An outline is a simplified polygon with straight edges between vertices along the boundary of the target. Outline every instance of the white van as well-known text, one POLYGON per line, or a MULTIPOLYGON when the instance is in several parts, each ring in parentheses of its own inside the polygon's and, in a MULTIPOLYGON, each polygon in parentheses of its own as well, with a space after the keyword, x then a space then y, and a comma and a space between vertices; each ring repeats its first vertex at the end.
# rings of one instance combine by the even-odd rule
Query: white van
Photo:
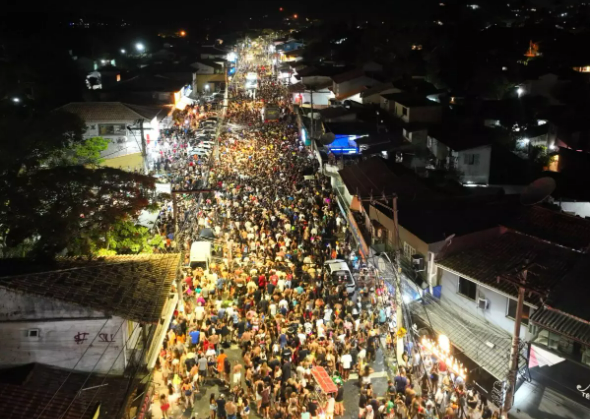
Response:
POLYGON ((211 242, 205 241, 197 241, 192 243, 190 251, 190 267, 193 269, 200 267, 204 270, 208 270, 211 259, 211 242))
POLYGON ((348 265, 345 260, 337 259, 325 261, 324 265, 328 271, 330 275, 333 284, 345 284, 346 289, 349 295, 353 295, 356 290, 356 283, 351 271, 348 265))

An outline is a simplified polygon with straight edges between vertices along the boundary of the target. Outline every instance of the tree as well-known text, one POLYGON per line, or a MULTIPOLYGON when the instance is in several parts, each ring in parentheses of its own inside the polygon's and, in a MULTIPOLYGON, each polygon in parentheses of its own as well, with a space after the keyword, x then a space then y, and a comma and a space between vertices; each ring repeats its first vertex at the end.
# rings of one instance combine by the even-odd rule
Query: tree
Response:
POLYGON ((95 168, 82 166, 83 163, 97 164, 97 155, 104 146, 104 139, 83 140, 84 124, 76 115, 59 112, 40 114, 34 112, 26 115, 17 115, 13 118, 0 120, 0 129, 3 134, 0 138, 0 249, 4 257, 11 254, 11 249, 20 248, 26 243, 31 245, 30 255, 40 258, 50 258, 77 242, 77 254, 91 254, 91 237, 98 232, 106 232, 117 221, 132 219, 149 206, 155 183, 154 178, 110 168, 95 168), (59 165, 48 164, 55 155, 66 155, 59 165))
POLYGON ((49 158, 48 165, 54 167, 61 166, 82 165, 96 167, 100 165, 104 160, 100 157, 102 151, 105 151, 108 147, 109 140, 99 137, 92 137, 79 142, 73 143, 69 146, 55 151, 54 155, 49 158))
MULTIPOLYGON (((134 220, 127 219, 117 221, 105 232, 96 231, 91 234, 91 239, 90 246, 92 253, 100 256, 104 255, 125 254, 153 253, 154 249, 165 249, 165 242, 162 236, 151 233, 149 229, 136 223, 134 220)), ((74 253, 77 249, 74 245, 67 249, 74 253)))

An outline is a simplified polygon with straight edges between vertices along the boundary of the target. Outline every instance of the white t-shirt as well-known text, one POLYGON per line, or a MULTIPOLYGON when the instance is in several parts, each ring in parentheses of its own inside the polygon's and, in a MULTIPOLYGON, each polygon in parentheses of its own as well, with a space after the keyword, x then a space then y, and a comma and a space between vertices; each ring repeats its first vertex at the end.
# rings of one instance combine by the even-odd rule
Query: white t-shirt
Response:
POLYGON ((352 356, 349 354, 343 354, 341 358, 341 362, 343 366, 344 369, 350 369, 352 366, 352 356))
POLYGON ((205 308, 202 306, 197 306, 195 309, 195 316, 198 321, 202 321, 204 317, 205 313, 205 308))
POLYGON ((271 316, 275 316, 277 312, 277 306, 274 302, 269 305, 269 307, 271 316))
POLYGON ((333 413, 334 411, 335 404, 335 400, 332 396, 332 398, 329 398, 326 405, 326 411, 329 413, 333 413))

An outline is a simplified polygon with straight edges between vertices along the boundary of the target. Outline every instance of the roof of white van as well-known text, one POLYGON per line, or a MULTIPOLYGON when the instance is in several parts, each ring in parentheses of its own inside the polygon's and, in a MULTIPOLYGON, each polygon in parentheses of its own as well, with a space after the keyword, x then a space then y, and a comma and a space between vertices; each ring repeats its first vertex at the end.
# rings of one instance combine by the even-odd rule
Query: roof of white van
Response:
POLYGON ((331 272, 342 271, 350 271, 350 269, 348 265, 344 260, 339 259, 335 259, 333 260, 329 260, 324 263, 325 265, 329 267, 331 272))

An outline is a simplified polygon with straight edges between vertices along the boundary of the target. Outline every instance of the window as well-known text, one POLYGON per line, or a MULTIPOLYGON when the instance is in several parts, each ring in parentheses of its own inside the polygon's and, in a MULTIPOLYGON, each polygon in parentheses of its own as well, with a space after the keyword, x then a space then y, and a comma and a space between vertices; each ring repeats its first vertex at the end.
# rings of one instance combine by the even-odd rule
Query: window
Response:
POLYGON ((402 114, 403 116, 407 116, 408 114, 408 108, 404 107, 402 107, 402 114))
POLYGON ((87 127, 89 130, 94 130, 96 129, 96 125, 94 124, 90 125, 87 127))
POLYGON ((469 165, 478 165, 479 163, 479 154, 464 154, 463 156, 463 160, 464 164, 469 165))
POLYGON ((581 362, 586 365, 590 366, 590 348, 582 348, 582 355, 581 362))
POLYGON ((416 254, 416 252, 414 248, 406 242, 404 242, 403 251, 405 257, 410 258, 415 254, 416 254))
POLYGON ((124 124, 100 124, 99 127, 99 135, 125 135, 126 133, 126 128, 124 124))
POLYGON ((535 342, 546 346, 550 349, 554 350, 567 355, 571 355, 573 352, 573 342, 567 338, 558 334, 554 333, 544 329, 541 329, 535 341, 535 342))
MULTIPOLYGON (((514 319, 516 318, 517 301, 510 299, 508 299, 507 317, 514 319)), ((526 305, 523 306, 523 311, 521 319, 522 324, 528 326, 529 322, 530 311, 530 307, 526 305)))
POLYGON ((29 329, 24 331, 25 337, 30 338, 28 339, 34 340, 38 339, 40 334, 40 330, 38 329, 29 329))
POLYGON ((472 300, 476 300, 476 293, 477 285, 471 281, 462 277, 459 277, 459 280, 458 293, 472 300))

